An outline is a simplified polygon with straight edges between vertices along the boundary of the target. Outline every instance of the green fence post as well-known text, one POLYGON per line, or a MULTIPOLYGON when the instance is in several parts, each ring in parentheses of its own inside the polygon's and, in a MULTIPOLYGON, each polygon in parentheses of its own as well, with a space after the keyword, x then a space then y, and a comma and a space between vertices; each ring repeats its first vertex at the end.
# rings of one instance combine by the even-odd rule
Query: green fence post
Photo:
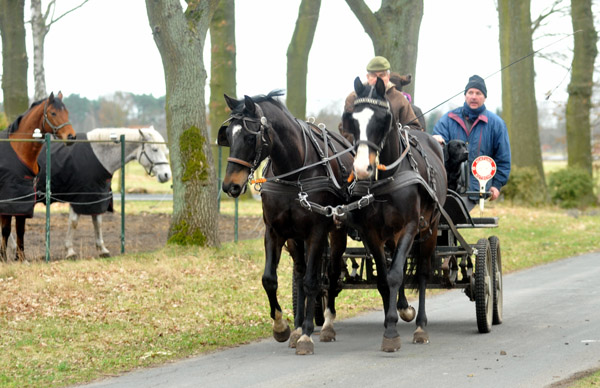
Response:
POLYGON ((120 135, 121 149, 121 254, 125 253, 125 135, 120 135))
POLYGON ((46 156, 46 246, 45 259, 47 263, 50 261, 50 221, 51 187, 51 134, 45 134, 46 156))

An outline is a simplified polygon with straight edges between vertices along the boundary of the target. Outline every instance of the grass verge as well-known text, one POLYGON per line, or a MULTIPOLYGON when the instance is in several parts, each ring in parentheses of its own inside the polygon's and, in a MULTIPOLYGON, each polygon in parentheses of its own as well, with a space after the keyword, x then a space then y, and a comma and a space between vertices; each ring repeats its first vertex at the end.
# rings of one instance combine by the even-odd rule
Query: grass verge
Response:
MULTIPOLYGON (((0 387, 62 387, 194 355, 254 341, 271 335, 271 320, 268 314, 268 303, 261 284, 264 256, 262 240, 251 240, 215 248, 180 247, 168 246, 158 251, 106 259, 24 264, 0 264, 0 387)), ((506 273, 581 253, 600 250, 597 232, 600 222, 600 211, 570 212, 554 208, 534 209, 497 205, 487 207, 485 215, 500 217, 500 227, 496 229, 464 231, 467 241, 474 242, 479 238, 493 234, 500 238, 503 258, 503 269, 506 273)), ((376 290, 348 290, 341 293, 338 318, 343 319, 365 311, 380 308, 381 302, 376 290)), ((292 322, 291 261, 285 254, 279 268, 279 299, 288 320, 292 322)), ((253 205, 243 203, 243 211, 253 205)))

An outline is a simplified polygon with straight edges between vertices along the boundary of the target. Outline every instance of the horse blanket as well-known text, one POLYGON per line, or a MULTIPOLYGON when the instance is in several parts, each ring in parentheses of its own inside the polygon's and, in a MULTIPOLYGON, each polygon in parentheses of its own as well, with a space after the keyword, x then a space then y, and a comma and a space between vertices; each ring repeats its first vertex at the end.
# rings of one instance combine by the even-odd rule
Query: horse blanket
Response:
MULTIPOLYGON (((111 187, 112 174, 104 168, 92 150, 91 143, 83 142, 77 142, 69 146, 62 143, 51 143, 51 202, 69 202, 76 214, 91 215, 101 214, 112 210, 112 201, 113 197, 111 187)), ((44 147, 38 160, 40 170, 37 188, 40 195, 39 203, 45 201, 46 183, 46 148, 44 147)), ((77 133, 77 139, 88 139, 85 133, 77 133)))
MULTIPOLYGON (((36 202, 36 175, 21 160, 8 141, 0 141, 0 214, 4 215, 33 217, 34 206, 36 202)), ((0 131, 0 139, 8 139, 8 131, 0 131)))

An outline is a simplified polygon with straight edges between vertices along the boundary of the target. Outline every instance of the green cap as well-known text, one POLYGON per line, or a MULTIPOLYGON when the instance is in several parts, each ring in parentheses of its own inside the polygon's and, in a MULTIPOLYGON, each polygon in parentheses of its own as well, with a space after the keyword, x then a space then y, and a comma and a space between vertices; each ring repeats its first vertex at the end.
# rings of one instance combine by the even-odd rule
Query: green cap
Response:
POLYGON ((370 72, 376 72, 389 70, 391 67, 389 61, 384 57, 380 56, 376 56, 368 63, 367 67, 367 71, 370 72))

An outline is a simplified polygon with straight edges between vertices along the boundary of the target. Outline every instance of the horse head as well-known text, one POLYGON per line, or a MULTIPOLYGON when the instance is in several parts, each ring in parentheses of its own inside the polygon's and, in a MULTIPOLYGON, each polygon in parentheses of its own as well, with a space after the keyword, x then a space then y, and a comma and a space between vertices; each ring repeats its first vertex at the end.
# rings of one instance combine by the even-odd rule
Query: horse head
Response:
MULTIPOLYGON (((263 113, 262 109, 255 99, 245 95, 243 100, 237 100, 228 96, 224 95, 227 104, 231 111, 230 117, 223 123, 218 133, 217 144, 221 146, 229 147, 230 149, 226 171, 222 186, 223 191, 232 197, 237 197, 245 192, 249 178, 260 164, 268 155, 271 142, 269 133, 270 125, 263 113)), ((279 94, 270 93, 268 97, 279 94)))
MULTIPOLYGON (((66 107, 62 101, 63 97, 62 92, 59 91, 57 96, 52 92, 48 98, 44 101, 43 110, 43 119, 41 127, 42 133, 50 133, 63 140, 76 140, 76 134, 69 120, 69 113, 66 107)), ((67 146, 73 143, 71 142, 67 142, 67 146)))
POLYGON ((393 127, 393 118, 388 101, 385 96, 385 85, 379 77, 374 85, 364 85, 357 76, 354 82, 356 97, 352 112, 344 112, 342 119, 342 131, 346 132, 347 138, 351 139, 356 149, 356 154, 353 167, 356 179, 361 180, 371 179, 376 170, 380 155, 389 134, 393 127))
POLYGON ((157 177, 157 179, 160 183, 164 183, 171 179, 171 170, 169 162, 169 152, 168 148, 164 143, 164 139, 161 134, 152 127, 139 129, 139 133, 141 137, 142 144, 138 151, 137 159, 144 168, 148 175, 157 177))

